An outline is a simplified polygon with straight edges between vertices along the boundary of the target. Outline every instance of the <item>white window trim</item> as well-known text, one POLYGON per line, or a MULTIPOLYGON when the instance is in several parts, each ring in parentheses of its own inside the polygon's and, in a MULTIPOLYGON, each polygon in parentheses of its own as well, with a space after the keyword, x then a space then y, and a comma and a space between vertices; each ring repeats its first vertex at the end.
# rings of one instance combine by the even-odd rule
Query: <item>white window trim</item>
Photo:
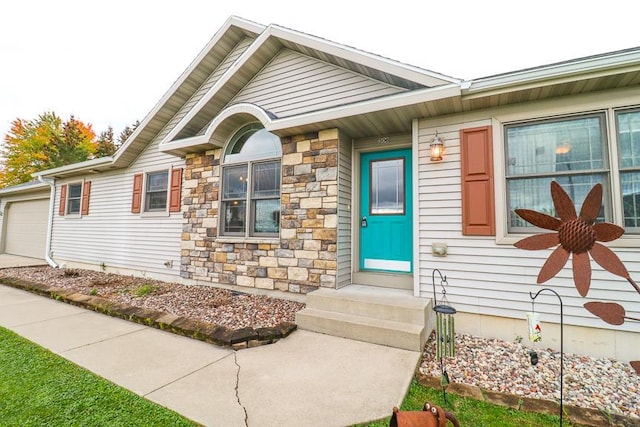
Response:
POLYGON ((64 218, 71 219, 77 219, 82 218, 82 202, 84 194, 84 185, 85 181, 84 179, 80 181, 73 181, 65 183, 67 187, 67 191, 65 203, 65 210, 64 208, 65 213, 64 218), (70 187, 71 185, 80 185, 81 192, 80 193, 80 200, 79 209, 77 213, 69 213, 70 187))
POLYGON ((170 191, 171 187, 171 168, 162 168, 158 169, 148 170, 143 171, 143 177, 141 201, 140 214, 141 217, 165 217, 169 216, 170 191), (161 172, 166 172, 167 176, 167 183, 166 196, 165 209, 161 211, 162 210, 146 211, 147 188, 147 184, 149 175, 154 173, 158 173, 161 172))
MULTIPOLYGON (((623 226, 622 202, 619 198, 620 190, 620 173, 619 169, 617 132, 615 118, 616 112, 636 106, 640 107, 640 100, 637 96, 630 100, 621 99, 617 103, 592 101, 583 103, 575 103, 569 106, 558 106, 554 108, 535 108, 525 112, 509 113, 502 114, 492 117, 493 134, 494 174, 496 237, 496 244, 511 245, 524 238, 533 234, 524 234, 509 233, 507 222, 508 218, 507 211, 505 145, 504 135, 506 125, 519 122, 543 120, 547 118, 577 116, 592 113, 600 113, 604 112, 606 129, 610 180, 612 199, 612 222, 617 225, 623 226)), ((624 233, 622 237, 606 245, 624 248, 640 246, 640 234, 633 235, 624 233)))

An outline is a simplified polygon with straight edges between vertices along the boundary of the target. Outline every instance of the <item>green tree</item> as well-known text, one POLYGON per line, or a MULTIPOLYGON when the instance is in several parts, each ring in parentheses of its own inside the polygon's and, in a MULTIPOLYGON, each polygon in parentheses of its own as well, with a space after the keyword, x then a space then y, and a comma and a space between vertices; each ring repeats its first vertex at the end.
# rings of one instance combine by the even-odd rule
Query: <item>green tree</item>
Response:
POLYGON ((4 138, 4 144, 0 152, 2 159, 2 170, 0 186, 5 187, 31 181, 33 173, 44 170, 86 160, 92 158, 96 150, 95 135, 90 125, 87 125, 71 116, 69 120, 65 122, 53 112, 47 112, 30 121, 18 118, 11 123, 11 128, 4 138))
POLYGON ((110 156, 114 154, 118 147, 114 141, 114 136, 113 129, 110 125, 107 130, 100 133, 97 139, 97 146, 96 151, 94 154, 96 158, 110 156))
POLYGON ((140 122, 138 120, 130 126, 127 126, 123 129, 119 135, 118 140, 118 146, 122 145, 137 128, 139 126, 140 122))

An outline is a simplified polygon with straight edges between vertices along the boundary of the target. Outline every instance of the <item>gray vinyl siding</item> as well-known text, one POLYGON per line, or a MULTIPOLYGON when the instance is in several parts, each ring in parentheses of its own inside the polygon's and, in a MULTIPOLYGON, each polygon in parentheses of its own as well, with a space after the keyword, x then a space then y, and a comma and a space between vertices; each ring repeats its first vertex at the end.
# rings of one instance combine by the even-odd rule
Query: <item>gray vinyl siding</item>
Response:
POLYGON ((74 262, 92 264, 99 267, 103 262, 107 267, 129 269, 158 274, 179 276, 180 268, 180 249, 182 226, 182 213, 173 213, 162 216, 147 216, 131 213, 133 174, 175 167, 184 167, 184 160, 162 153, 158 149, 158 143, 162 137, 161 133, 143 152, 129 168, 106 173, 87 175, 83 179, 91 181, 89 214, 78 218, 57 215, 60 198, 60 184, 77 181, 78 179, 57 182, 52 241, 53 258, 57 263, 74 262), (167 261, 172 261, 172 267, 168 268, 163 264, 167 261))
POLYGON ((287 117, 388 95, 399 93, 406 90, 373 79, 354 72, 287 49, 282 49, 235 97, 231 103, 248 102, 256 104, 279 117, 287 117))
MULTIPOLYGON (((432 297, 432 272, 436 267, 448 278, 447 299, 460 312, 520 319, 525 319, 525 312, 532 310, 529 292, 536 292, 543 287, 536 284, 537 274, 552 250, 529 251, 517 249, 511 244, 498 244, 494 236, 462 236, 460 152, 459 129, 491 125, 491 120, 485 120, 433 127, 429 127, 427 121, 421 120, 419 126, 419 177, 417 181, 419 188, 419 258, 420 294, 424 297, 432 297), (436 130, 447 141, 444 161, 430 162, 428 148, 436 130), (448 254, 445 258, 431 255, 432 242, 445 242, 448 246, 448 254)), ((565 324, 602 328, 613 328, 583 309, 583 303, 594 300, 615 301, 637 301, 637 294, 626 281, 605 271, 592 261, 592 280, 588 298, 581 298, 574 287, 570 260, 557 276, 544 284, 559 292, 564 300, 565 324)), ((536 311, 543 313, 544 318, 559 323, 559 302, 553 295, 539 298, 536 302, 536 311)), ((615 247, 615 251, 634 277, 640 277, 640 264, 637 249, 615 247)), ((637 304, 626 304, 630 316, 640 317, 637 304)), ((630 331, 634 329, 630 321, 614 329, 630 331)), ((500 218, 500 207, 498 203, 495 214, 500 218)), ((495 141, 499 129, 493 129, 495 141)), ((500 159, 494 160, 494 165, 499 165, 500 159)), ((497 173, 494 179, 501 179, 497 173)))
MULTIPOLYGON (((223 75, 251 44, 255 39, 247 37, 241 40, 227 56, 209 76, 200 87, 193 94, 174 116, 167 125, 168 129, 173 129, 202 98, 223 75)), ((181 137, 185 137, 185 135, 181 135, 181 137)))
POLYGON ((352 145, 351 140, 341 136, 339 143, 338 164, 338 222, 337 271, 336 284, 337 288, 351 284, 352 259, 352 218, 351 214, 352 192, 352 145))

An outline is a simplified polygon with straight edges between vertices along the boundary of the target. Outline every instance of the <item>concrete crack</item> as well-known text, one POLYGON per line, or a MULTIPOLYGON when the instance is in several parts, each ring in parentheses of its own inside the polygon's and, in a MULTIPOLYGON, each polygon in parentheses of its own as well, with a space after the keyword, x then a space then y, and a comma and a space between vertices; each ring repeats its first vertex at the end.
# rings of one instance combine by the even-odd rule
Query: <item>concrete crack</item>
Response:
POLYGON ((239 392, 239 382, 241 366, 239 364, 237 358, 237 352, 238 351, 234 352, 234 362, 238 368, 237 371, 235 388, 236 398, 239 405, 243 410, 245 415, 245 426, 248 427, 248 415, 247 411, 245 407, 242 403, 240 399, 239 392))

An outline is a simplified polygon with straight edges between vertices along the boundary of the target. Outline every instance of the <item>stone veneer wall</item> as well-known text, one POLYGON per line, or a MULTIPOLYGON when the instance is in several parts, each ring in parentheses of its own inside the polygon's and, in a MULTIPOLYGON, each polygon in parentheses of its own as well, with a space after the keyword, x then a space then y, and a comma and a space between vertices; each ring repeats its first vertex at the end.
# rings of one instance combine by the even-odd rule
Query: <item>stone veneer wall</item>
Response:
POLYGON ((305 293, 320 287, 335 287, 337 262, 338 156, 338 129, 332 129, 313 134, 282 138, 282 169, 280 238, 243 238, 218 236, 219 191, 221 170, 220 164, 221 148, 187 156, 183 192, 183 211, 184 219, 181 248, 181 276, 185 278, 243 286, 305 293))

